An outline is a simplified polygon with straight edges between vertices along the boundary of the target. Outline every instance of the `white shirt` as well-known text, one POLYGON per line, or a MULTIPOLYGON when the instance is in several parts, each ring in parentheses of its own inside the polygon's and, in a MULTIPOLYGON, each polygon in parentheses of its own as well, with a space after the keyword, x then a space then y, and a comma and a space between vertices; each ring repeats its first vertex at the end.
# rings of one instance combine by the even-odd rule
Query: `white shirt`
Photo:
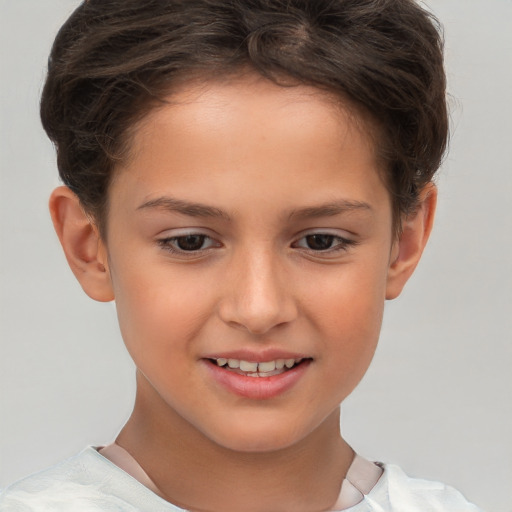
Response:
MULTIPOLYGON (((95 447, 90 446, 78 454, 54 466, 19 481, 0 493, 0 512, 185 512, 168 502, 99 453, 95 447)), ((458 491, 441 483, 409 478, 399 467, 392 465, 383 465, 383 472, 378 481, 357 505, 343 509, 349 512, 482 512, 477 507, 468 503, 458 491)), ((351 482, 357 486, 361 483, 351 482)))

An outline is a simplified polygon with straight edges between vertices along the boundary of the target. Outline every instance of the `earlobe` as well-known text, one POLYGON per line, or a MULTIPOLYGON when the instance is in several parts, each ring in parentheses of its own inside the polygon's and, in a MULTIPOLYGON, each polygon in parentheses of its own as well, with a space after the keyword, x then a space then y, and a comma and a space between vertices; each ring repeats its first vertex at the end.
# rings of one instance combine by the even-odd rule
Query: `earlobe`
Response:
POLYGON ((49 206, 53 224, 64 251, 70 268, 86 293, 95 300, 105 302, 113 300, 114 296, 108 267, 107 254, 106 248, 95 225, 85 213, 76 195, 68 187, 62 186, 54 190, 50 197, 49 206))
POLYGON ((415 269, 420 259, 427 242, 432 229, 434 219, 437 200, 437 189, 433 183, 430 183, 421 191, 418 209, 412 214, 404 218, 402 224, 402 231, 398 239, 395 243, 392 251, 388 273, 386 292, 386 299, 390 300, 399 296, 403 288, 415 269))

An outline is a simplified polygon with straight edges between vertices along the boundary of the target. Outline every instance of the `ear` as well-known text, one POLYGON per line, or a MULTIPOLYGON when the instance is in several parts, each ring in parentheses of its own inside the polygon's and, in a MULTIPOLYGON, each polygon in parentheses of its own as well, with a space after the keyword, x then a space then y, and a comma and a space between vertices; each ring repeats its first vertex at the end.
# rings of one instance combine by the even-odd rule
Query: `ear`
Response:
POLYGON ((393 245, 387 279, 386 295, 386 299, 390 300, 399 296, 403 288, 415 269, 420 259, 427 242, 432 229, 434 219, 437 200, 437 189, 433 183, 431 183, 424 187, 420 194, 420 202, 417 210, 403 219, 402 226, 402 232, 393 245))
POLYGON ((62 246, 70 268, 86 293, 95 300, 105 302, 113 300, 114 296, 108 268, 106 247, 102 241, 97 228, 90 218, 85 213, 76 195, 68 187, 62 186, 54 190, 50 198, 49 207, 55 229, 62 246))

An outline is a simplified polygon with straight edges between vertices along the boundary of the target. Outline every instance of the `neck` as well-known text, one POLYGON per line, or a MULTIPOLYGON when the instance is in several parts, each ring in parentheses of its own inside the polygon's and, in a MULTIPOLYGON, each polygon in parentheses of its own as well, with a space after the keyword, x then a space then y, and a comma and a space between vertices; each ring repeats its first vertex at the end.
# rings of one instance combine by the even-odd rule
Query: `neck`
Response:
POLYGON ((154 391, 146 380, 138 373, 137 380, 137 395, 133 413, 115 441, 136 459, 156 485, 164 498, 180 507, 199 512, 235 511, 260 512, 271 510, 275 512, 301 511, 306 512, 327 510, 336 502, 343 479, 355 454, 341 437, 339 429, 339 408, 332 414, 315 430, 296 444, 276 451, 266 452, 237 452, 219 445, 205 436, 168 406, 154 391))

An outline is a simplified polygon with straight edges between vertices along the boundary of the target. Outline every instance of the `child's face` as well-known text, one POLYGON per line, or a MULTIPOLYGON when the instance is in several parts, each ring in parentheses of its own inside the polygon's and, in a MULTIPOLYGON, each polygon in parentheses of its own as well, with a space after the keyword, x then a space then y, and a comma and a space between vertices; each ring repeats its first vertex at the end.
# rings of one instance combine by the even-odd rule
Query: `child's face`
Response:
POLYGON ((167 419, 177 418, 222 446, 241 451, 275 450, 294 444, 337 415, 339 404, 363 377, 376 348, 388 283, 388 272, 394 251, 391 200, 378 172, 372 145, 361 122, 358 129, 343 110, 335 105, 322 93, 310 87, 279 87, 259 78, 247 77, 231 83, 213 83, 173 95, 171 104, 152 112, 135 132, 132 159, 118 170, 111 186, 106 252, 122 332, 126 345, 141 373, 146 405, 163 413, 167 419), (297 367, 273 376, 249 377, 215 364, 218 358, 264 363, 280 366, 283 359, 304 360, 297 367))

